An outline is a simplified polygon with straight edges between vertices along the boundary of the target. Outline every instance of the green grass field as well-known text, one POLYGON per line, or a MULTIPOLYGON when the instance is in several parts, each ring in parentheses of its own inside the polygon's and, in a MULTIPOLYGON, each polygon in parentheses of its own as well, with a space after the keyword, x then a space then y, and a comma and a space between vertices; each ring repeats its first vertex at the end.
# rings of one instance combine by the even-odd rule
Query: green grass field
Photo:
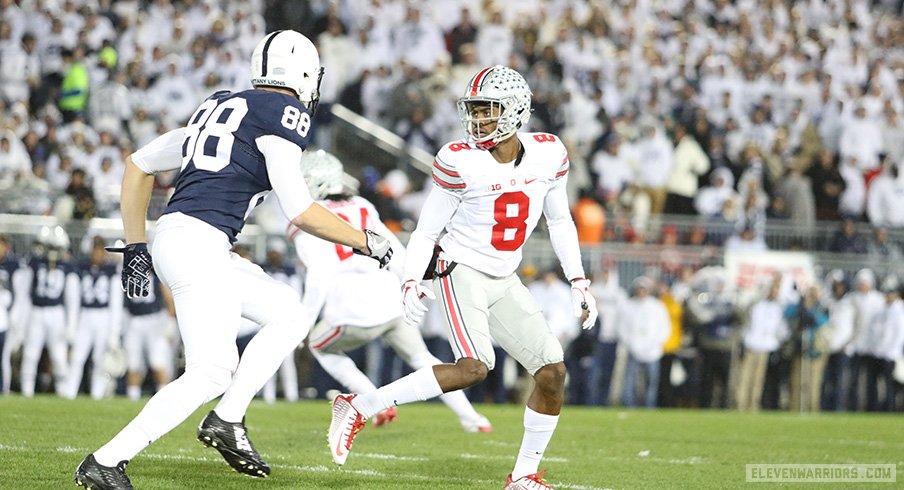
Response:
MULTIPOLYGON (((542 467, 548 469, 547 481, 559 489, 735 488, 778 484, 745 484, 745 463, 896 463, 898 483, 872 484, 797 484, 802 488, 902 488, 904 484, 904 418, 900 415, 825 415, 801 416, 778 412, 749 415, 710 411, 636 411, 566 407, 542 467)), ((256 401, 248 415, 250 436, 272 467, 272 477, 261 481, 232 472, 216 452, 195 441, 195 427, 209 406, 147 449, 128 466, 130 477, 138 489, 271 489, 296 488, 377 489, 501 489, 520 445, 522 408, 514 405, 478 407, 497 428, 492 434, 465 434, 454 415, 439 403, 408 405, 399 409, 400 421, 384 428, 369 427, 361 433, 343 470, 331 462, 325 439, 330 413, 328 401, 267 405, 256 401)), ((97 402, 86 399, 67 401, 51 397, 28 399, 0 396, 0 455, 2 462, 0 488, 52 489, 73 486, 72 475, 81 459, 116 433, 144 404, 120 399, 97 402)))

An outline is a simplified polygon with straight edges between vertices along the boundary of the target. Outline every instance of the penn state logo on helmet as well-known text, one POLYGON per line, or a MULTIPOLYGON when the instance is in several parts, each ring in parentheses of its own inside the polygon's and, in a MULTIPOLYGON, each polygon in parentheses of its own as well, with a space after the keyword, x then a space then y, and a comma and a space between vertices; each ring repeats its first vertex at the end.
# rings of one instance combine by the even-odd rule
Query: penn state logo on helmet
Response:
POLYGON ((463 96, 458 99, 457 106, 460 119, 470 140, 480 149, 490 149, 500 142, 510 137, 529 121, 531 113, 531 92, 527 83, 521 74, 510 68, 500 65, 495 65, 481 70, 470 80, 463 96), (478 114, 477 108, 489 106, 489 115, 478 114), (483 129, 495 122, 495 128, 485 135, 483 129))
POLYGON ((268 34, 256 45, 251 58, 251 84, 256 87, 261 86, 279 87, 291 89, 312 114, 315 111, 320 97, 319 89, 323 73, 317 49, 307 37, 293 30, 280 30, 268 34))

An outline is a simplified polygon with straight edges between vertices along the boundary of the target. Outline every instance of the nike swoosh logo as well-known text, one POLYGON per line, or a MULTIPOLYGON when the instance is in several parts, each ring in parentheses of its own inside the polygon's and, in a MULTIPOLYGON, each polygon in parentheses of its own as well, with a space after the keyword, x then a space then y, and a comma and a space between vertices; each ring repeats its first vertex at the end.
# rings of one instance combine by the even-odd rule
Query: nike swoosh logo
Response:
POLYGON ((341 438, 340 439, 335 450, 335 454, 340 457, 344 455, 346 453, 343 453, 341 447, 342 449, 343 442, 341 438))
POLYGON ((525 179, 524 182, 525 185, 529 184, 537 180, 537 178, 533 178, 535 179, 525 179))

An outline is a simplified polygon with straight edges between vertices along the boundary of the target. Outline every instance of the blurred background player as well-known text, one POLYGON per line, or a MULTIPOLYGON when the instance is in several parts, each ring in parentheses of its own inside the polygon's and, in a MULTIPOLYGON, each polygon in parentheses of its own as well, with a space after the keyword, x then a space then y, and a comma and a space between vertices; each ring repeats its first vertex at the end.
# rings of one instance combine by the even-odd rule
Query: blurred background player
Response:
POLYGON ((34 395, 39 363, 43 349, 47 347, 51 362, 57 395, 62 395, 68 371, 68 339, 70 332, 74 333, 79 295, 79 278, 69 258, 70 241, 67 233, 59 226, 41 228, 26 269, 26 283, 30 289, 30 306, 23 346, 21 368, 21 389, 23 396, 30 397, 34 395))
POLYGON ((71 351, 69 375, 62 396, 72 399, 76 397, 81 384, 85 364, 90 353, 92 361, 92 371, 90 387, 90 394, 93 399, 101 399, 106 393, 108 377, 102 367, 105 354, 109 345, 119 346, 122 322, 123 294, 118 280, 119 270, 106 251, 103 238, 96 236, 91 240, 90 258, 77 263, 77 272, 80 278, 80 286, 81 296, 78 325, 71 351))
POLYGON ((143 384, 149 368, 153 378, 154 392, 158 391, 172 379, 175 360, 173 341, 176 334, 176 313, 171 291, 152 273, 149 295, 126 298, 125 303, 128 314, 125 321, 126 326, 123 336, 123 345, 126 355, 128 372, 126 380, 126 393, 130 400, 138 400, 141 396, 143 384))
MULTIPOLYGON (((14 291, 18 288, 14 287, 14 277, 21 283, 22 275, 16 271, 23 271, 21 260, 13 252, 8 236, 0 234, 0 395, 9 393, 12 375, 11 362, 11 355, 14 344, 20 343, 14 336, 22 337, 20 322, 13 310, 13 305, 15 301, 14 291)), ((24 288, 18 287, 21 295, 24 288)))
MULTIPOLYGON (((293 290, 301 294, 302 290, 302 280, 296 268, 292 263, 285 260, 288 246, 281 238, 273 238, 268 241, 266 260, 262 267, 265 272, 275 279, 290 286, 293 290)), ((275 402, 277 378, 280 380, 284 398, 291 402, 297 401, 299 397, 297 369, 295 359, 295 349, 283 361, 278 370, 262 389, 262 397, 270 403, 275 402)))
MULTIPOLYGON (((322 312, 322 318, 313 328, 309 336, 309 346, 314 356, 331 376, 352 392, 363 393, 375 391, 376 387, 345 353, 382 337, 404 361, 415 370, 442 363, 427 348, 416 324, 405 324, 402 315, 399 273, 405 249, 392 232, 382 223, 374 206, 364 198, 350 195, 343 186, 343 166, 337 158, 327 152, 320 150, 302 158, 302 169, 313 198, 357 227, 375 229, 391 241, 396 258, 389 270, 374 269, 369 260, 353 255, 350 249, 319 239, 290 225, 289 234, 294 241, 298 256, 307 269, 303 302, 312 316, 322 312)), ((441 399, 457 416, 466 432, 488 432, 492 430, 490 422, 476 411, 461 390, 442 395, 441 399)), ((374 425, 379 426, 397 419, 395 407, 390 407, 375 416, 374 425)))
POLYGON ((416 229, 411 236, 405 263, 402 290, 406 321, 416 326, 428 309, 421 300, 435 295, 420 283, 427 273, 440 293, 457 359, 456 363, 424 367, 371 393, 336 396, 329 440, 334 462, 344 464, 353 441, 368 418, 392 406, 435 397, 482 382, 495 364, 491 335, 536 381, 524 414, 524 434, 516 465, 505 484, 507 490, 548 488, 537 468, 555 429, 564 399, 566 369, 562 347, 548 326, 537 303, 515 273, 522 259, 522 245, 545 214, 552 246, 572 287, 573 314, 582 318, 582 327, 591 328, 597 319, 596 303, 589 291, 590 281, 585 278, 576 229, 571 215, 566 188, 569 161, 566 148, 556 135, 545 133, 517 133, 531 115, 531 91, 520 73, 498 64, 478 71, 470 80, 463 96, 458 101, 458 112, 468 138, 447 144, 438 153, 433 164, 434 187, 425 201, 416 229))

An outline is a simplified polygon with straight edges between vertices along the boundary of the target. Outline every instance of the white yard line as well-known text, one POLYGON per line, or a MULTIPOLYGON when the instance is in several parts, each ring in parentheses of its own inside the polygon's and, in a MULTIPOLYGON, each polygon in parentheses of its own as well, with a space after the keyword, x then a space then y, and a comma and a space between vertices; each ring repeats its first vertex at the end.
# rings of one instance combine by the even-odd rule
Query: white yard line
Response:
MULTIPOLYGON (((359 470, 342 469, 320 465, 300 465, 273 463, 270 467, 286 470, 314 473, 340 471, 344 473, 374 477, 426 481, 440 481, 457 483, 489 485, 498 484, 496 480, 473 479, 431 476, 418 474, 388 473, 365 469, 359 470)), ((204 462, 222 463, 222 458, 207 456, 195 456, 187 454, 183 448, 177 451, 184 454, 169 454, 149 452, 141 453, 141 457, 158 460, 204 462)), ((400 456, 388 454, 360 453, 355 456, 368 457, 375 459, 411 461, 429 461, 429 458, 400 456)), ((598 487, 551 482, 558 488, 574 490, 609 490, 598 487)), ((90 449, 68 446, 54 448, 57 452, 69 454, 74 453, 88 453, 90 449)), ((33 450, 26 447, 5 445, 0 444, 0 450, 20 452, 33 450)), ((468 459, 499 459, 502 457, 492 457, 469 454, 461 455, 468 459)), ((545 458, 549 461, 560 462, 568 462, 562 458, 545 458)))

